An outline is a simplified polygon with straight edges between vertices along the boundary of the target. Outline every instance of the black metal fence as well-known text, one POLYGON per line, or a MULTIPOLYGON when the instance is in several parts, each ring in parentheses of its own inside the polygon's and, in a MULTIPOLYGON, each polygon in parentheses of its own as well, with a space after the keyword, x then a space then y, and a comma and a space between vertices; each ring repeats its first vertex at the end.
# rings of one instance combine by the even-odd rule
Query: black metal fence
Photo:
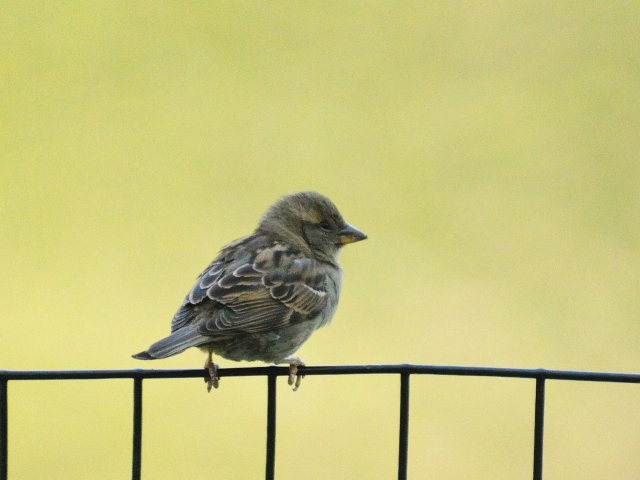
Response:
MULTIPOLYGON (((534 379, 536 383, 533 455, 533 480, 542 480, 545 394, 545 381, 550 380, 631 383, 640 383, 640 374, 504 368, 418 365, 403 364, 395 365, 330 366, 301 367, 300 372, 305 375, 338 375, 395 374, 400 375, 400 417, 398 459, 398 480, 407 480, 410 391, 410 375, 438 375, 525 378, 534 379)), ((0 371, 0 480, 8 480, 8 382, 31 380, 73 380, 133 378, 133 427, 132 480, 141 479, 143 379, 208 377, 208 371, 201 369, 177 370, 135 370, 39 371, 0 371)), ((275 479, 276 411, 276 377, 288 375, 288 367, 266 367, 228 368, 219 370, 219 377, 266 376, 268 388, 266 461, 266 480, 275 479)))

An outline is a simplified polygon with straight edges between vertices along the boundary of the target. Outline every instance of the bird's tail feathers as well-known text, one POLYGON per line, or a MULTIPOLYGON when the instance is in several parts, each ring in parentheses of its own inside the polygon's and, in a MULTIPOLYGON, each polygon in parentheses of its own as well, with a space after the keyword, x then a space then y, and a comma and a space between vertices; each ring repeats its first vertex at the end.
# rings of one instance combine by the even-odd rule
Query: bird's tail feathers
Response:
POLYGON ((134 355, 133 358, 143 360, 149 360, 166 358, 178 354, 191 347, 200 345, 207 342, 207 338, 202 336, 199 332, 196 326, 191 328, 184 328, 177 331, 165 338, 160 340, 152 345, 147 350, 134 355))

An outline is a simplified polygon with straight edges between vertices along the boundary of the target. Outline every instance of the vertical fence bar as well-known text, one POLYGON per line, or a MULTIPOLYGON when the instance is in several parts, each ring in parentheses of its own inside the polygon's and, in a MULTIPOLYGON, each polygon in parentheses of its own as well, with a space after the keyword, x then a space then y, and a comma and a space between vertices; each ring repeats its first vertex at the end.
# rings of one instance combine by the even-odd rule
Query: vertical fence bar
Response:
POLYGON ((407 480, 408 441, 409 423, 409 409, 410 387, 410 374, 404 371, 401 375, 400 402, 400 415, 399 438, 399 451, 398 474, 398 480, 407 480))
POLYGON ((132 480, 141 480, 141 455, 142 433, 142 383, 143 379, 137 376, 134 380, 134 396, 133 429, 133 444, 132 467, 132 480))
POLYGON ((8 380, 4 378, 0 380, 0 480, 7 480, 8 476, 8 380))
POLYGON ((268 401, 267 424, 266 470, 266 480, 274 480, 275 476, 275 459, 276 437, 276 382, 277 376, 273 374, 268 374, 268 401))
POLYGON ((542 480, 543 454, 544 417, 545 399, 545 377, 537 377, 536 382, 535 413, 534 440, 534 451, 533 480, 542 480))

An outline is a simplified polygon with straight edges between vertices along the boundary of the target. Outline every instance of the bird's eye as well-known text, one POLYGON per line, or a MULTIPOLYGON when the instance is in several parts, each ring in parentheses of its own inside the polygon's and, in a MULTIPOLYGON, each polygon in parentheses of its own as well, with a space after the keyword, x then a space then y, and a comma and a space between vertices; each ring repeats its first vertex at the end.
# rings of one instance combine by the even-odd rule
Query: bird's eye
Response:
POLYGON ((326 221, 322 221, 319 225, 322 230, 325 231, 331 231, 331 227, 330 223, 326 221))

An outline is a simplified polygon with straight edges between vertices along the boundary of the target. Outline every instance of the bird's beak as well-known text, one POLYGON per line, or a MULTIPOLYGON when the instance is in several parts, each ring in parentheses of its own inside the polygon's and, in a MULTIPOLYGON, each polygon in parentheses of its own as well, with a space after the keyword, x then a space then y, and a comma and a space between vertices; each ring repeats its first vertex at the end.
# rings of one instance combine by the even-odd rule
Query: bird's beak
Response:
POLYGON ((352 243, 363 240, 368 238, 367 235, 355 227, 349 224, 344 228, 344 229, 340 231, 339 236, 342 244, 347 244, 352 243))

